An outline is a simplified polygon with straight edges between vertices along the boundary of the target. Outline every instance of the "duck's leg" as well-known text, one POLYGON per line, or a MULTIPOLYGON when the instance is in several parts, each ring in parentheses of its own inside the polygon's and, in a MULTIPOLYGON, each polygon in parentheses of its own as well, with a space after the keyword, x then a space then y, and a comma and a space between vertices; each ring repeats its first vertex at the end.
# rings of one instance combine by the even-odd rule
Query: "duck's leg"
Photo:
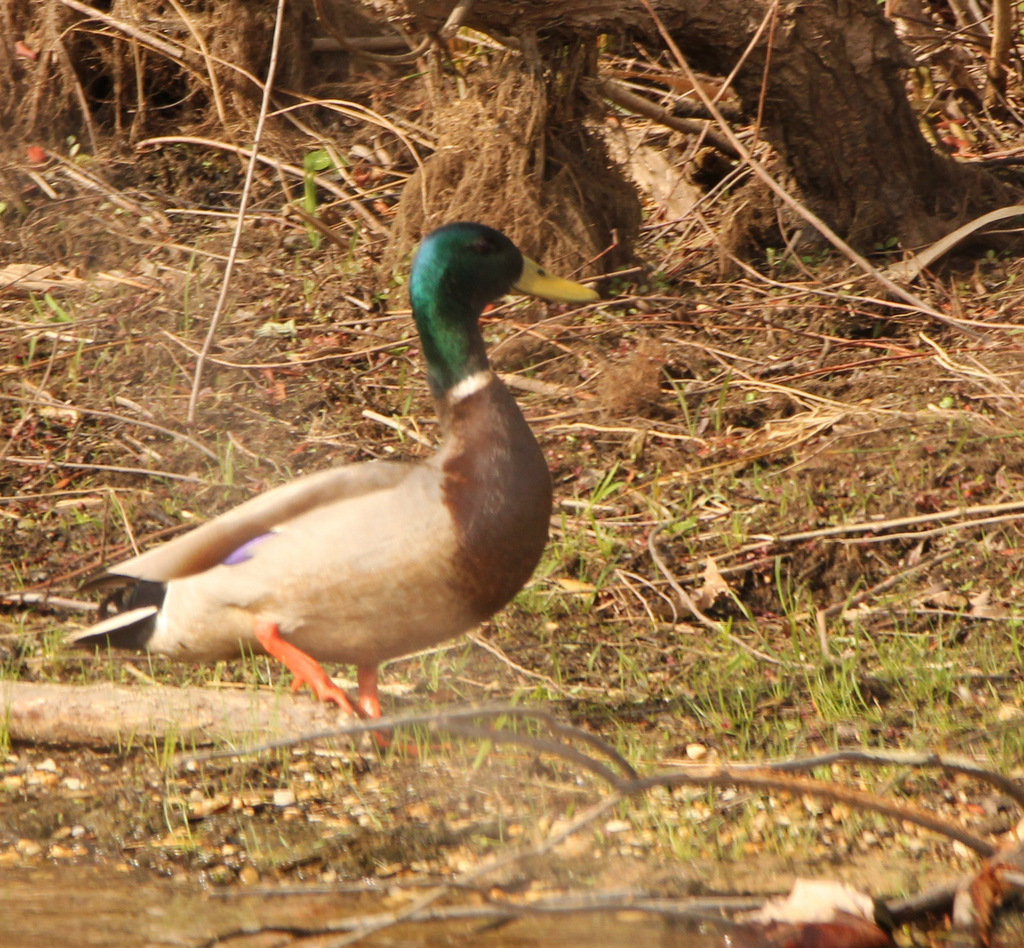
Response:
MULTIPOLYGON (((378 692, 378 675, 376 666, 357 666, 357 677, 359 694, 357 711, 360 715, 372 720, 382 716, 378 692)), ((394 746, 390 735, 379 731, 372 731, 372 738, 380 750, 386 750, 394 746)), ((405 745, 406 752, 413 757, 418 756, 418 750, 415 745, 405 745)))
POLYGON ((358 705, 367 718, 374 719, 382 716, 378 693, 378 679, 376 666, 359 666, 357 670, 357 677, 359 694, 358 705))
MULTIPOLYGON (((305 684, 309 685, 319 700, 336 704, 353 717, 363 717, 368 709, 364 703, 363 692, 363 677, 364 669, 360 669, 360 707, 353 705, 343 690, 334 684, 318 662, 309 655, 282 638, 277 624, 258 618, 255 623, 255 636, 267 653, 282 662, 296 676, 291 689, 296 692, 305 684)), ((372 668, 372 700, 376 701, 376 670, 372 668)), ((380 716, 379 702, 376 702, 377 713, 369 716, 380 716)))

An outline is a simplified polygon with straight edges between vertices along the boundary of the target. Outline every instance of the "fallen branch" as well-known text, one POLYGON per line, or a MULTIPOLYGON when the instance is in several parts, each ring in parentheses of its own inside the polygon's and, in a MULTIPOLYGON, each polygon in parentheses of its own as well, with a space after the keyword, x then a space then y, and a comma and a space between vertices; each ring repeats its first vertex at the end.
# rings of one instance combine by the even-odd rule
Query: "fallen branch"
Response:
POLYGON ((965 775, 989 784, 1024 808, 1024 783, 983 767, 968 759, 931 752, 906 752, 891 750, 864 749, 860 750, 842 750, 803 759, 773 763, 769 765, 771 769, 781 772, 805 771, 840 763, 862 763, 885 766, 889 765, 912 768, 933 768, 948 773, 965 775))
POLYGON ((309 696, 281 692, 203 688, 152 687, 142 688, 102 684, 85 686, 0 680, 0 719, 13 741, 102 747, 124 747, 137 742, 173 741, 185 747, 210 745, 215 742, 247 743, 259 738, 330 728, 339 721, 338 709, 309 700, 309 696))
POLYGON ((585 78, 581 84, 595 96, 602 97, 627 110, 651 119, 671 129, 690 135, 701 136, 720 152, 732 158, 739 158, 740 154, 730 141, 714 129, 710 120, 677 117, 669 110, 633 92, 621 82, 608 78, 601 79, 585 78))

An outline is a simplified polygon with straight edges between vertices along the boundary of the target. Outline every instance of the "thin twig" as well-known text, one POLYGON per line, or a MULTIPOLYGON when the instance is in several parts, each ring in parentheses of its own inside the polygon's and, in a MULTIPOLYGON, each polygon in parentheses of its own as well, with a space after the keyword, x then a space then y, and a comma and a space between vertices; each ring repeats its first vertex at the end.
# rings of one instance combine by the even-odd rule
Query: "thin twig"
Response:
POLYGON ((239 202, 238 215, 229 255, 222 278, 220 291, 202 348, 196 363, 186 417, 189 424, 194 423, 206 358, 211 348, 226 305, 228 292, 236 258, 239 252, 245 219, 245 211, 251 191, 257 164, 256 160, 265 127, 277 66, 285 8, 285 0, 278 0, 271 51, 257 125, 253 137, 252 150, 239 202))
MULTIPOLYGON (((764 897, 752 896, 675 898, 655 896, 641 889, 611 890, 570 890, 561 895, 527 901, 492 901, 481 904, 465 904, 423 909, 401 919, 406 923, 427 923, 465 921, 486 922, 485 930, 497 924, 531 916, 571 914, 585 912, 639 912, 677 921, 705 922, 713 926, 731 927, 734 923, 720 913, 749 911, 762 907, 764 897)), ((355 915, 325 922, 316 926, 272 925, 260 931, 284 932, 297 937, 310 937, 327 933, 369 929, 382 924, 386 928, 394 923, 394 913, 375 913, 367 915, 355 915)), ((300 888, 268 886, 257 888, 211 890, 210 897, 217 898, 262 897, 295 895, 308 896, 312 890, 308 885, 300 888)), ((237 936, 251 937, 255 932, 249 928, 220 933, 211 945, 225 943, 237 936)), ((379 882, 354 889, 379 897, 379 882)), ((354 890, 335 886, 321 891, 334 895, 354 890)), ((460 881, 457 888, 470 888, 469 882, 460 881)), ((448 884, 456 889, 455 881, 448 884)))
POLYGON ((935 815, 918 807, 894 803, 877 795, 845 786, 807 778, 794 779, 770 773, 767 767, 760 773, 749 770, 722 766, 711 768, 689 769, 685 772, 672 772, 660 773, 618 786, 618 793, 634 795, 657 786, 666 787, 684 786, 713 787, 727 786, 787 792, 797 795, 807 794, 820 798, 846 803, 857 808, 879 813, 898 821, 904 820, 960 842, 983 857, 991 856, 997 850, 994 845, 935 815))
POLYGON ((36 458, 14 457, 8 456, 6 462, 25 466, 77 470, 102 471, 138 475, 161 478, 196 484, 208 484, 212 482, 197 477, 159 470, 124 466, 58 461, 51 458, 36 458))
MULTIPOLYGON (((636 771, 610 744, 593 734, 565 724, 545 709, 508 705, 470 708, 455 708, 436 711, 378 718, 371 721, 353 720, 330 730, 299 735, 241 748, 211 751, 200 755, 191 754, 179 755, 176 762, 181 767, 225 757, 251 756, 255 754, 343 736, 354 736, 377 731, 393 731, 397 728, 418 725, 424 725, 442 732, 451 726, 462 727, 462 721, 484 718, 507 717, 540 721, 556 734, 589 744, 617 766, 628 779, 636 779, 636 771)), ((545 751, 553 749, 549 742, 540 742, 531 735, 496 730, 474 736, 506 743, 515 743, 545 751)), ((604 769, 602 775, 613 787, 622 779, 604 769)))
POLYGON ((585 810, 576 819, 552 832, 540 844, 507 852, 485 861, 476 867, 458 875, 449 882, 429 891, 389 917, 385 916, 359 929, 350 935, 341 939, 323 943, 319 948, 344 948, 388 927, 392 927, 416 915, 454 889, 465 886, 498 870, 527 858, 546 855, 567 839, 586 827, 591 825, 620 803, 623 798, 617 794, 585 810))
POLYGON ((389 428, 425 447, 433 449, 437 445, 412 429, 394 419, 368 409, 364 409, 360 416, 389 428))
POLYGON ((470 633, 465 637, 476 646, 489 653, 515 672, 533 680, 541 682, 551 691, 564 697, 572 697, 571 691, 558 684, 553 678, 533 671, 515 662, 502 650, 478 635, 470 633))
MULTIPOLYGON (((58 164, 63 175, 80 187, 101 193, 105 200, 130 213, 136 218, 137 226, 164 234, 171 228, 171 222, 160 208, 154 206, 144 207, 136 201, 132 201, 103 179, 93 170, 87 170, 55 152, 48 152, 49 157, 58 164)), ((166 245, 161 242, 160 246, 166 245)))
MULTIPOLYGON (((342 50, 360 55, 373 61, 394 64, 401 64, 413 62, 426 52, 433 42, 433 37, 429 34, 423 37, 416 46, 398 54, 380 53, 349 39, 326 12, 323 5, 323 0, 314 0, 314 8, 320 23, 342 50)), ((399 33, 403 40, 407 39, 399 33)))
POLYGON ((835 603, 823 610, 824 616, 830 618, 843 613, 876 596, 910 577, 911 575, 926 569, 930 569, 949 558, 957 550, 947 550, 930 558, 917 563, 888 577, 870 588, 848 598, 840 603, 835 603))
POLYGON ((989 784, 1015 801, 1020 807, 1024 809, 1024 783, 982 767, 967 759, 930 752, 925 753, 871 750, 858 749, 838 751, 804 759, 772 763, 768 765, 771 769, 783 772, 803 771, 829 766, 835 763, 864 763, 890 765, 915 768, 935 768, 945 772, 963 774, 989 784))
POLYGON ((229 123, 220 88, 219 81, 216 74, 215 64, 204 37, 184 8, 179 0, 170 0, 171 4, 189 30, 199 49, 205 63, 210 85, 211 94, 221 127, 227 128, 229 123))
MULTIPOLYGON (((219 456, 212 450, 193 437, 146 420, 132 418, 115 413, 97 409, 86 408, 49 398, 44 400, 43 404, 67 409, 88 415, 148 429, 165 435, 173 439, 187 444, 204 454, 214 461, 219 462, 219 456)), ((8 401, 33 404, 35 400, 19 396, 0 394, 0 398, 8 401)))
POLYGON ((0 602, 12 605, 29 605, 50 607, 77 612, 96 612, 99 607, 97 603, 52 595, 48 592, 15 591, 9 592, 0 592, 0 602))
POLYGON ((186 60, 186 48, 179 45, 170 43, 151 33, 142 30, 124 21, 114 17, 78 0, 58 0, 64 5, 78 12, 91 19, 95 19, 108 25, 133 38, 168 57, 184 64, 186 60))
MULTIPOLYGON (((251 149, 219 140, 196 136, 159 136, 146 139, 137 143, 137 149, 168 144, 191 144, 220 149, 263 164, 301 180, 306 177, 307 172, 295 165, 275 159, 267 155, 255 152, 251 149)), ((324 175, 313 175, 315 183, 320 187, 356 208, 361 207, 357 198, 343 189, 324 175)), ((386 233, 386 229, 371 215, 368 215, 366 223, 379 232, 386 233)), ((232 216, 236 217, 237 211, 232 216)))
MULTIPOLYGON (((987 859, 1000 855, 992 844, 920 808, 893 803, 874 794, 807 778, 794 778, 783 775, 780 770, 810 769, 836 762, 893 763, 917 766, 936 766, 958 773, 966 773, 1013 791, 1000 776, 974 766, 971 762, 934 755, 895 755, 870 752, 844 752, 764 767, 738 765, 660 773, 647 777, 619 778, 604 766, 564 744, 461 723, 484 710, 480 709, 431 716, 441 729, 487 741, 506 740, 531 746, 577 763, 608 782, 614 789, 612 796, 593 805, 573 821, 553 832, 537 846, 517 849, 485 861, 450 880, 431 889, 398 911, 361 917, 295 933, 303 935, 325 934, 343 929, 346 933, 339 939, 318 943, 342 948, 399 923, 445 917, 445 913, 427 912, 428 907, 455 888, 465 887, 499 869, 527 857, 546 854, 570 836, 592 824, 626 799, 657 786, 738 786, 813 796, 833 800, 923 827, 962 843, 987 859)), ((331 736, 357 731, 391 729, 400 719, 366 722, 328 732, 331 736)), ((596 740, 590 735, 559 723, 557 734, 596 740)), ((615 903, 604 893, 586 908, 605 908, 615 903)), ((488 714, 531 714, 527 709, 486 709, 488 714)), ((550 903, 549 911, 567 911, 566 904, 557 898, 550 903)), ((508 912, 499 911, 501 919, 518 915, 514 906, 508 906, 508 912)), ((427 716, 408 716, 403 720, 427 724, 427 716)), ((229 753, 221 751, 190 760, 206 760, 229 753)), ((262 745, 266 748, 288 746, 294 740, 262 745)))
MULTIPOLYGON (((248 370, 258 370, 280 368, 292 368, 299 366, 335 361, 350 361, 383 352, 406 348, 414 338, 409 336, 359 350, 348 350, 327 355, 270 362, 249 363, 232 361, 209 356, 207 362, 229 368, 248 370)), ((194 355, 198 355, 199 351, 182 339, 165 330, 160 333, 182 348, 194 355)))
POLYGON ((677 117, 669 110, 633 92, 622 83, 612 79, 585 78, 582 82, 583 87, 636 114, 641 115, 667 127, 691 135, 701 135, 719 151, 731 157, 740 158, 739 153, 730 142, 712 128, 709 120, 677 117))
MULTIPOLYGON (((859 522, 776 536, 770 542, 784 544, 805 542, 810 540, 866 533, 876 533, 885 532, 919 524, 939 522, 957 518, 969 518, 985 515, 1019 514, 1024 515, 1024 501, 1011 501, 998 504, 976 505, 901 518, 886 520, 859 522)), ((968 527, 979 521, 964 519, 961 525, 968 527)))

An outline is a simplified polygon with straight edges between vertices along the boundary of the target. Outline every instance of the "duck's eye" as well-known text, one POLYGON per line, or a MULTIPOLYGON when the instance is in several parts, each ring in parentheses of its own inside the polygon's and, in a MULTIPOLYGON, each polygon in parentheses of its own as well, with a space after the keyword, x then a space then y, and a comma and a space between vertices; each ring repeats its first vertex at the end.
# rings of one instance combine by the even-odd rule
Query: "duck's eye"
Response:
POLYGON ((476 252, 482 255, 490 255, 497 252, 497 245, 487 236, 481 236, 474 242, 474 248, 476 252))

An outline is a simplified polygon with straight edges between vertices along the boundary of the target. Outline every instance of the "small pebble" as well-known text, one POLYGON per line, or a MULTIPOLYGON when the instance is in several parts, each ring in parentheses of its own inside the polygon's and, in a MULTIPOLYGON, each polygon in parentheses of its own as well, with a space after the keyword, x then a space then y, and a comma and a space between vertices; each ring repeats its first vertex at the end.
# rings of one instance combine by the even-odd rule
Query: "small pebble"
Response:
POLYGON ((238 878, 239 883, 243 885, 256 885, 260 880, 260 875, 257 869, 252 864, 246 864, 239 869, 238 878))
POLYGON ((28 775, 27 784, 31 786, 51 787, 59 783, 59 779, 56 773, 37 770, 28 775))
POLYGON ((208 877, 210 882, 215 885, 225 885, 231 882, 233 878, 233 873, 226 865, 212 866, 208 871, 208 877))
POLYGON ((18 852, 25 857, 33 857, 39 855, 42 851, 42 846, 34 840, 24 839, 19 839, 16 845, 18 852))

